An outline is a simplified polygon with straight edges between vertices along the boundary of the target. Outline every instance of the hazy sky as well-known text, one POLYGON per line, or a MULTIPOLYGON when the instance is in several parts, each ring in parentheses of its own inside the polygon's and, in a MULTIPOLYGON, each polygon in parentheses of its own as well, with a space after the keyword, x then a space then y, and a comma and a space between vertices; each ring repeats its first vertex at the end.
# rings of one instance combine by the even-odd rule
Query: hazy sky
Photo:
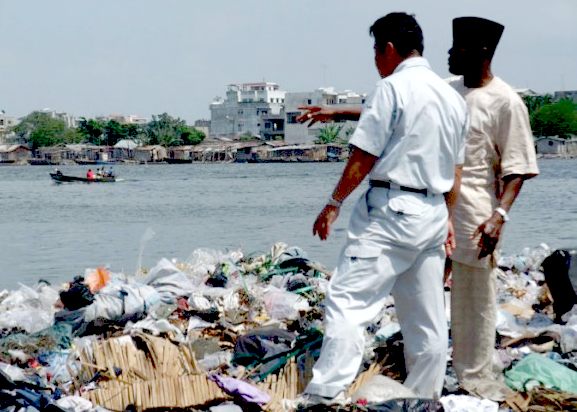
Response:
POLYGON ((454 17, 472 15, 493 19, 507 26, 493 62, 494 72, 516 87, 529 88, 542 92, 577 89, 577 0, 448 0, 444 1, 416 0, 393 1, 381 0, 227 0, 0 0, 0 108, 12 115, 22 116, 34 110, 45 108, 90 117, 114 113, 135 114, 147 117, 164 112, 192 121, 210 116, 208 105, 215 96, 224 96, 227 84, 267 80, 278 84, 285 91, 306 91, 325 86, 333 86, 338 90, 370 91, 378 78, 373 62, 372 42, 367 30, 374 20, 392 11, 406 11, 415 14, 425 34, 425 55, 439 74, 447 77, 446 60, 451 41, 451 22, 454 17))

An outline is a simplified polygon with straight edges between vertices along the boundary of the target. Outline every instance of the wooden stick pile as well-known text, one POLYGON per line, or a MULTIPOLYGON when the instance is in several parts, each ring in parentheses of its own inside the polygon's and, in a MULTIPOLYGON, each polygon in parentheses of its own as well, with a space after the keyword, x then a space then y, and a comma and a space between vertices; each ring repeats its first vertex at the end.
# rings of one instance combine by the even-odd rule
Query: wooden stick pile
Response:
MULTIPOLYGON (((84 383, 98 372, 108 380, 100 381, 98 389, 84 393, 83 396, 95 404, 114 411, 121 411, 133 404, 139 411, 150 408, 179 407, 183 408, 202 404, 219 399, 231 399, 198 368, 193 352, 189 346, 183 344, 177 345, 166 339, 140 334, 133 337, 125 336, 94 342, 90 350, 79 351, 79 356, 82 367, 80 376, 84 383)), ((272 374, 256 386, 272 395, 271 400, 263 409, 273 412, 282 412, 282 399, 294 399, 303 391, 311 376, 313 357, 305 357, 304 370, 299 370, 295 358, 291 358, 277 374, 272 374)), ((381 371, 382 365, 374 363, 357 378, 349 390, 348 395, 353 393, 370 378, 381 371)))
POLYGON ((103 382, 99 389, 85 393, 84 396, 94 404, 104 407, 113 411, 123 411, 130 405, 134 405, 139 411, 151 408, 176 407, 184 408, 195 405, 200 405, 216 399, 231 399, 214 382, 209 380, 206 375, 189 375, 177 377, 149 380, 142 380, 129 384, 116 381, 103 382))
POLYGON ((123 410, 129 405, 133 405, 140 409, 159 407, 185 407, 204 403, 210 400, 229 397, 213 382, 208 380, 207 376, 201 372, 196 363, 193 351, 187 345, 177 345, 165 339, 143 334, 132 337, 127 336, 94 342, 90 351, 80 351, 79 356, 82 367, 80 375, 85 382, 98 372, 109 380, 99 382, 99 389, 85 393, 84 396, 96 404, 112 410, 123 410))
POLYGON ((299 375, 295 358, 291 358, 283 368, 276 374, 271 374, 262 382, 258 384, 259 388, 267 392, 271 395, 271 400, 264 408, 265 410, 274 412, 283 410, 281 403, 283 399, 293 399, 297 397, 299 393, 299 375))

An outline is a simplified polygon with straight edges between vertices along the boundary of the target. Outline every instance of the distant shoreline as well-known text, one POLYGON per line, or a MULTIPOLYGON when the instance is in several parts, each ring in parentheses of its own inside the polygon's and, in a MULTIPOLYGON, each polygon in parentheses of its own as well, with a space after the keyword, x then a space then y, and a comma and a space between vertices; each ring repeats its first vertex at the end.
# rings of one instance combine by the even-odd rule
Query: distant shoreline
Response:
MULTIPOLYGON (((150 161, 148 162, 124 160, 126 161, 109 161, 101 163, 78 163, 74 161, 68 161, 55 163, 51 163, 46 161, 0 161, 0 166, 84 166, 99 167, 108 166, 129 165, 133 166, 144 165, 163 165, 208 164, 239 163, 322 163, 343 162, 347 159, 331 160, 316 160, 288 158, 284 159, 275 158, 271 160, 262 159, 256 162, 246 161, 201 161, 173 162, 165 160, 159 161, 150 161)), ((576 160, 577 156, 544 154, 537 154, 537 159, 542 160, 558 159, 563 160, 576 160)))

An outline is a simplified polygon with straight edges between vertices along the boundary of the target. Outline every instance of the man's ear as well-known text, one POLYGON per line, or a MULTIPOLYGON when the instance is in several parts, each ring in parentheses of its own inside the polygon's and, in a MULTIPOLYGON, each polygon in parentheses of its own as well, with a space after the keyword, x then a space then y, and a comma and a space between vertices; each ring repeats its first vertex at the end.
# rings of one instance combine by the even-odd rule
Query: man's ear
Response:
POLYGON ((385 48, 385 53, 387 53, 389 57, 390 55, 391 57, 392 53, 396 54, 397 52, 395 47, 393 43, 391 42, 387 42, 385 48))

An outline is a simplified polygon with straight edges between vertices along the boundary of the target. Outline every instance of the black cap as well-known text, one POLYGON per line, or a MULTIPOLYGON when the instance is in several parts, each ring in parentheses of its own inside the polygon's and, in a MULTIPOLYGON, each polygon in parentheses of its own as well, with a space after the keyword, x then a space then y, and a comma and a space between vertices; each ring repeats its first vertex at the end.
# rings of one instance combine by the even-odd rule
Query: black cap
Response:
POLYGON ((504 26, 496 22, 487 19, 476 17, 460 17, 453 19, 453 44, 475 47, 486 47, 490 50, 495 51, 504 30, 504 26))

